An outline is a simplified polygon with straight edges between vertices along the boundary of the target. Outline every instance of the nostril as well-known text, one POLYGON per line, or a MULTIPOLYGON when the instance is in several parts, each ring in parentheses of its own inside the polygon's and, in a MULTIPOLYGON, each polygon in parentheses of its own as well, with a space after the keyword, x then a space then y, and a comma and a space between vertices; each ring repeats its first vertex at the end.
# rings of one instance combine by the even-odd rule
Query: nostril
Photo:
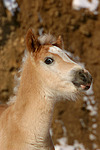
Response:
POLYGON ((79 73, 80 77, 81 80, 85 83, 91 83, 92 81, 92 77, 90 73, 88 72, 83 72, 85 71, 79 73))
POLYGON ((82 71, 80 71, 79 74, 80 79, 84 82, 87 82, 87 78, 86 74, 82 71))
POLYGON ((84 82, 87 82, 87 79, 83 74, 82 79, 84 82))

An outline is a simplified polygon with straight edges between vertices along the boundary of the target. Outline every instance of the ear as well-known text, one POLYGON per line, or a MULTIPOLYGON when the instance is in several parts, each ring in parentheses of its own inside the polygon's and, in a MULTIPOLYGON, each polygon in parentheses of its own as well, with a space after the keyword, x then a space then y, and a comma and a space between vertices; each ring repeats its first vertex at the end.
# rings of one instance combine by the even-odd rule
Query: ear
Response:
POLYGON ((40 45, 39 42, 36 37, 35 37, 33 32, 32 29, 30 29, 27 31, 26 38, 26 46, 28 51, 31 52, 36 52, 38 49, 40 45))
POLYGON ((59 36, 55 43, 52 44, 62 49, 63 47, 63 41, 61 36, 59 36))

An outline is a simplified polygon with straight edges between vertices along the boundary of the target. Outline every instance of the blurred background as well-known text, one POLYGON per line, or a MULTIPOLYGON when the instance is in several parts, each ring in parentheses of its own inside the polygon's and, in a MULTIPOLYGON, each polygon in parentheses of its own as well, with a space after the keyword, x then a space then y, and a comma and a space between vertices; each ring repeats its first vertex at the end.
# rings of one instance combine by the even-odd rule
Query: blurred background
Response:
POLYGON ((70 53, 70 57, 82 65, 86 67, 92 75, 93 79, 93 85, 89 91, 78 100, 74 102, 68 100, 57 103, 54 112, 54 116, 51 130, 51 134, 55 145, 57 150, 100 150, 100 7, 99 0, 50 0, 0 0, 0 101, 4 103, 9 99, 13 92, 14 82, 14 77, 18 70, 20 66, 24 51, 26 47, 25 44, 25 37, 26 33, 29 28, 33 28, 34 32, 39 35, 46 33, 50 33, 56 36, 62 35, 64 43, 64 48, 70 53))

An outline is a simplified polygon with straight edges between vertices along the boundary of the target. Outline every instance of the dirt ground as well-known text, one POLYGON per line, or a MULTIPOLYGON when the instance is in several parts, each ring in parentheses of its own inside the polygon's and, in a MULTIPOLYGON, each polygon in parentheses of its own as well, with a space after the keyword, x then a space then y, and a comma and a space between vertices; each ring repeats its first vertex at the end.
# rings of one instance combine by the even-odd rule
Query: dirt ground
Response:
POLYGON ((67 136, 63 134, 63 127, 65 127, 67 131, 68 143, 73 144, 75 140, 84 145, 86 149, 90 150, 94 150, 100 149, 100 101, 100 42, 100 8, 98 8, 98 15, 94 15, 93 13, 88 12, 88 10, 84 10, 76 11, 72 9, 72 0, 28 0, 30 1, 24 0, 17 0, 20 10, 20 11, 16 13, 14 17, 3 7, 2 2, 0 2, 0 100, 3 102, 7 101, 10 96, 11 96, 13 92, 14 82, 14 77, 21 63, 22 56, 25 49, 25 44, 24 39, 28 28, 32 27, 37 35, 42 31, 46 33, 50 33, 56 36, 62 35, 64 41, 64 45, 66 50, 71 52, 75 56, 79 56, 81 62, 84 62, 85 66, 89 71, 92 75, 93 79, 93 88, 95 100, 95 104, 91 104, 96 106, 98 114, 95 116, 90 116, 90 112, 86 108, 87 104, 83 101, 83 97, 79 99, 79 100, 75 102, 69 101, 60 102, 56 105, 55 109, 53 122, 52 127, 54 144, 56 144, 58 139, 63 136, 67 136), (90 138, 91 133, 96 138, 90 138), (80 122, 83 121, 84 125, 80 122), (93 127, 93 125, 94 124, 97 126, 93 127))

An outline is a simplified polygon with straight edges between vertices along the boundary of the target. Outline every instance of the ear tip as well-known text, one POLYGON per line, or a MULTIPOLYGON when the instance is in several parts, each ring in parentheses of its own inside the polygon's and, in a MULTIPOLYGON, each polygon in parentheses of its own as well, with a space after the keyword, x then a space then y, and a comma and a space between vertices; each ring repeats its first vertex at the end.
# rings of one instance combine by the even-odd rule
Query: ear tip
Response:
POLYGON ((25 37, 26 47, 29 47, 29 43, 31 38, 32 38, 33 32, 31 28, 29 28, 27 32, 25 37))
POLYGON ((35 38, 34 33, 32 28, 29 28, 26 34, 26 38, 25 36, 26 42, 31 38, 35 38))
POLYGON ((29 33, 33 34, 33 29, 31 28, 29 28, 26 35, 31 34, 29 33))
POLYGON ((62 40, 62 36, 60 34, 58 37, 59 40, 62 40))
POLYGON ((36 36, 35 36, 33 31, 32 28, 29 28, 26 35, 26 38, 25 38, 27 50, 30 52, 35 52, 35 51, 39 46, 39 44, 37 40, 36 36))

